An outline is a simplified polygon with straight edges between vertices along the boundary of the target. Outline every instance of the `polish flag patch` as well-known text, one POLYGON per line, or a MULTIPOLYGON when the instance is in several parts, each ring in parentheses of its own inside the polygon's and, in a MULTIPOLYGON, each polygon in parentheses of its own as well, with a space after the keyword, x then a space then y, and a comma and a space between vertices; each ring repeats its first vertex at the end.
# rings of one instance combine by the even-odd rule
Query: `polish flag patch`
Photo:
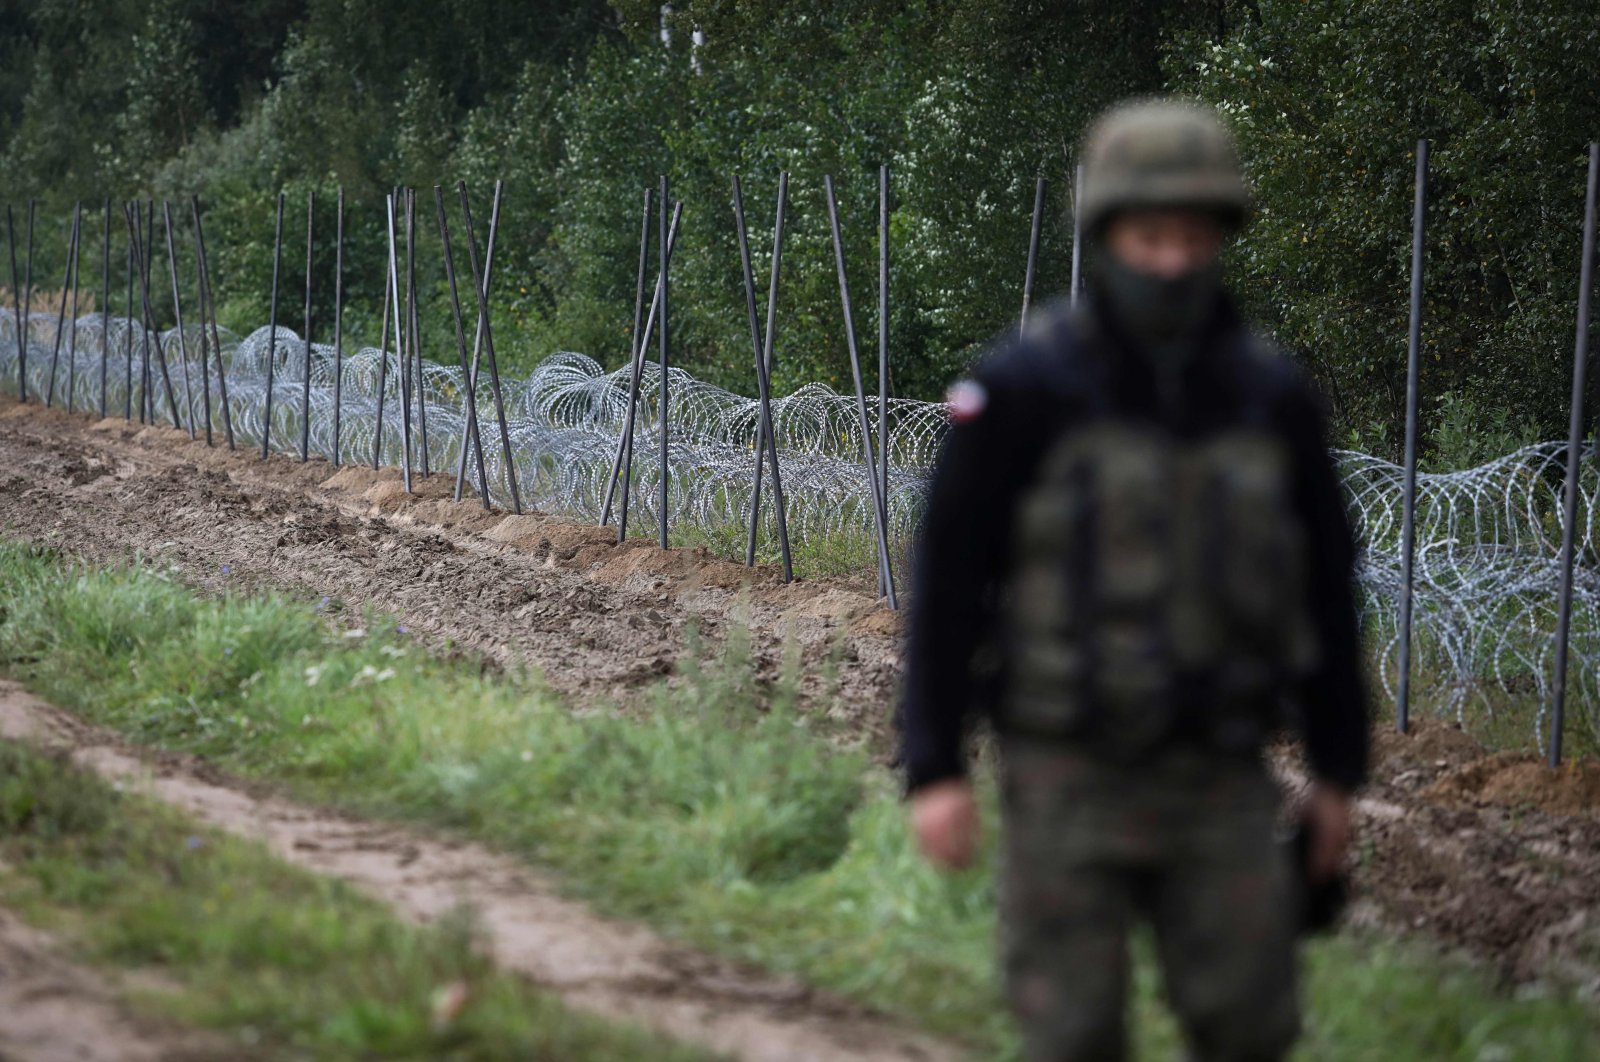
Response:
POLYGON ((952 386, 946 395, 946 404, 949 418, 952 423, 959 424, 971 423, 979 418, 987 407, 988 397, 986 389, 979 383, 973 380, 962 380, 952 386))

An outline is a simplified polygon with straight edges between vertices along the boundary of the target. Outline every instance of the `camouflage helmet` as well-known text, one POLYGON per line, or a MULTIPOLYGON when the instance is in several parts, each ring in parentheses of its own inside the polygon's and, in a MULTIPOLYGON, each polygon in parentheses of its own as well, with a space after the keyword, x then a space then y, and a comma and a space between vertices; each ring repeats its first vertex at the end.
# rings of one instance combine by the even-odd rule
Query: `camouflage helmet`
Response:
POLYGON ((1138 207, 1193 207, 1217 214, 1231 230, 1239 228, 1248 218, 1250 199, 1232 136, 1212 109, 1180 98, 1161 97, 1124 102, 1109 109, 1090 127, 1082 153, 1084 164, 1078 209, 1084 233, 1096 236, 1110 216, 1120 210, 1138 207))

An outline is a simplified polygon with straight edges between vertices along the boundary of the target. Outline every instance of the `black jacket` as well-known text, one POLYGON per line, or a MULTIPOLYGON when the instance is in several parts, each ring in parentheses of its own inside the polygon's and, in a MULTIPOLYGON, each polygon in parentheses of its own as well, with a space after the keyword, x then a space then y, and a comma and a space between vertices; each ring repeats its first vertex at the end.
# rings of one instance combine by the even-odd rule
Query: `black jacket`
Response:
POLYGON ((980 649, 996 630, 998 591, 1008 577, 1014 508, 1052 442, 1087 416, 1085 395, 1091 395, 1100 414, 1156 423, 1181 438, 1198 438, 1235 424, 1245 406, 1269 409, 1269 422, 1286 442, 1293 466, 1295 509, 1303 520, 1310 555, 1311 616, 1322 650, 1317 670, 1294 694, 1311 769, 1321 779, 1352 789, 1366 778, 1368 737, 1352 576, 1355 551, 1339 480, 1326 446, 1322 405, 1309 384, 1285 356, 1262 354, 1227 301, 1220 302, 1167 405, 1151 363, 1103 309, 1091 300, 1085 324, 1069 324, 1064 313, 1024 337, 1007 340, 977 366, 963 410, 955 414, 934 473, 913 575, 908 652, 901 711, 902 759, 909 791, 966 773, 965 739, 975 704, 982 703, 980 649), (1070 327, 1090 336, 1068 347, 1064 337, 1070 327))

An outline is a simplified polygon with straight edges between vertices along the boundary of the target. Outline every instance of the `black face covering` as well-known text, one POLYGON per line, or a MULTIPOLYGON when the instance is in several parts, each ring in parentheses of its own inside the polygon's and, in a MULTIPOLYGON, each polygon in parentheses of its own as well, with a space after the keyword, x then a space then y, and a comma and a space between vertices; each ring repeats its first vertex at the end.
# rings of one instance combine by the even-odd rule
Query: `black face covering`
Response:
POLYGON ((1170 409, 1180 404, 1183 369, 1196 350, 1195 340, 1213 312, 1222 289, 1220 264, 1216 262, 1167 279, 1135 270, 1101 247, 1096 250, 1090 262, 1106 305, 1126 333, 1138 344, 1150 361, 1161 402, 1170 409))
POLYGON ((1207 322, 1221 291, 1221 264, 1215 263, 1172 277, 1161 277, 1135 270, 1102 248, 1096 255, 1095 268, 1103 294, 1121 326, 1154 356, 1189 344, 1207 322))

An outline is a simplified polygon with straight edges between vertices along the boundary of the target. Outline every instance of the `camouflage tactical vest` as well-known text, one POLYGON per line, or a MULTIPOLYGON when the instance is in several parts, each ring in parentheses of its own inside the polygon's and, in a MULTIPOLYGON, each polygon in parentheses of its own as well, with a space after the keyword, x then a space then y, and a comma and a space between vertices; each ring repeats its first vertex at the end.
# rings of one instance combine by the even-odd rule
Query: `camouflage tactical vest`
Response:
POLYGON ((1242 751, 1255 750, 1278 721, 1287 685, 1311 667, 1317 651, 1308 614, 1304 531, 1291 505, 1289 456, 1281 440, 1259 427, 1242 426, 1196 440, 1177 440, 1153 425, 1098 418, 1054 442, 1016 513, 1013 574, 1006 595, 1009 667, 999 720, 1003 727, 1074 741, 1115 759, 1132 759, 1183 736, 1242 751))

